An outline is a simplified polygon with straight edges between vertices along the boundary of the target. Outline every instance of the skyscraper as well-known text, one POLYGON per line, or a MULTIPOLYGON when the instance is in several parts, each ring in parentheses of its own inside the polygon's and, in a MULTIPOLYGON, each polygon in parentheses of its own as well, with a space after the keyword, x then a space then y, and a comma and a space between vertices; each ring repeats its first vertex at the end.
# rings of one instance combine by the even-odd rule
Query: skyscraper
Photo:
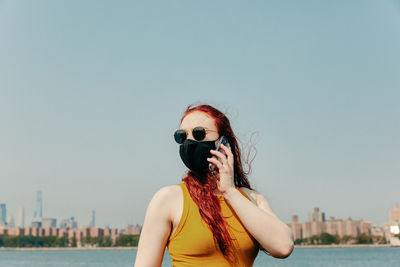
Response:
POLYGON ((398 235, 400 232, 400 211, 398 203, 395 203, 393 207, 389 212, 389 222, 385 223, 384 222, 384 226, 385 230, 393 235, 398 235))
POLYGON ((18 227, 23 228, 25 227, 25 211, 23 207, 20 207, 19 212, 18 223, 18 227))
POLYGON ((6 208, 6 204, 2 203, 0 203, 0 226, 6 226, 7 224, 6 208))
POLYGON ((309 213, 309 221, 312 222, 310 221, 324 222, 325 220, 325 214, 324 212, 320 212, 318 207, 316 207, 312 213, 309 213))
POLYGON ((91 227, 95 227, 95 211, 93 208, 91 211, 91 214, 89 226, 91 227))
POLYGON ((42 193, 41 191, 37 191, 37 193, 36 208, 34 214, 34 219, 39 218, 37 219, 42 218, 42 193))
POLYGON ((389 223, 400 223, 400 210, 398 204, 399 203, 395 203, 393 207, 389 212, 389 223))

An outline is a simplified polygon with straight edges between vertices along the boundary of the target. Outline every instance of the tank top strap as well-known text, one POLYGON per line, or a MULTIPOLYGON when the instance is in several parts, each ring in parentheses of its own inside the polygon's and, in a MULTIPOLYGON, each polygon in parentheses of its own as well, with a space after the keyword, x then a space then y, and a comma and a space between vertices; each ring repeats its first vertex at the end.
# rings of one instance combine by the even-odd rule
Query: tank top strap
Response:
POLYGON ((180 232, 184 225, 188 216, 190 208, 190 198, 191 198, 184 182, 177 185, 180 186, 182 190, 183 196, 183 209, 181 217, 178 225, 176 229, 172 234, 169 239, 170 240, 171 240, 177 236, 180 232))
POLYGON ((241 189, 238 187, 236 187, 242 195, 244 195, 247 199, 251 201, 250 197, 241 189))

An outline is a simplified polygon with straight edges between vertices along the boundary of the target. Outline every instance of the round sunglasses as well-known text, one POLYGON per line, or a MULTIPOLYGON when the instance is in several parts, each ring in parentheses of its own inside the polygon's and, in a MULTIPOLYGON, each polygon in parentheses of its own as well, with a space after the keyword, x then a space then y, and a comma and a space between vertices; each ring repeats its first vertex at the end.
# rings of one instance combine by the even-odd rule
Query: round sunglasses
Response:
MULTIPOLYGON (((206 137, 206 133, 209 132, 216 132, 212 130, 207 130, 203 127, 202 126, 198 126, 194 128, 193 127, 192 134, 193 138, 197 141, 201 141, 202 140, 206 137)), ((175 141, 179 144, 182 144, 187 138, 187 134, 186 130, 180 129, 179 129, 175 131, 174 136, 175 141)))

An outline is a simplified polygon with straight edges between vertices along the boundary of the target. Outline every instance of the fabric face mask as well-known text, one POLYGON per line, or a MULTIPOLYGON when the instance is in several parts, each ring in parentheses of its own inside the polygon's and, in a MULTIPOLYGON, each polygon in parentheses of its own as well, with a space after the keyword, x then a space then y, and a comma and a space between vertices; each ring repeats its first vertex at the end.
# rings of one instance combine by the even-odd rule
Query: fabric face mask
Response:
POLYGON ((195 141, 190 139, 186 139, 180 146, 180 156, 184 164, 191 170, 197 172, 203 172, 207 170, 209 164, 207 158, 212 156, 210 152, 211 149, 215 149, 215 141, 195 141))

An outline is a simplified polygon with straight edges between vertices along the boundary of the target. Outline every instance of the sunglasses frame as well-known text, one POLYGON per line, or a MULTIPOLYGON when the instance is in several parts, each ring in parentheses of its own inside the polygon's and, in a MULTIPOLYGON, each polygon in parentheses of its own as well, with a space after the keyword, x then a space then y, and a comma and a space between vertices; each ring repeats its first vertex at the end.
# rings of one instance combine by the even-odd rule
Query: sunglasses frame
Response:
MULTIPOLYGON (((217 131, 207 129, 202 126, 197 126, 192 129, 192 134, 193 138, 197 141, 202 141, 206 136, 207 132, 215 132, 217 131)), ((188 134, 186 130, 182 129, 179 129, 175 131, 174 136, 175 141, 179 144, 182 144, 187 138, 188 134)))

